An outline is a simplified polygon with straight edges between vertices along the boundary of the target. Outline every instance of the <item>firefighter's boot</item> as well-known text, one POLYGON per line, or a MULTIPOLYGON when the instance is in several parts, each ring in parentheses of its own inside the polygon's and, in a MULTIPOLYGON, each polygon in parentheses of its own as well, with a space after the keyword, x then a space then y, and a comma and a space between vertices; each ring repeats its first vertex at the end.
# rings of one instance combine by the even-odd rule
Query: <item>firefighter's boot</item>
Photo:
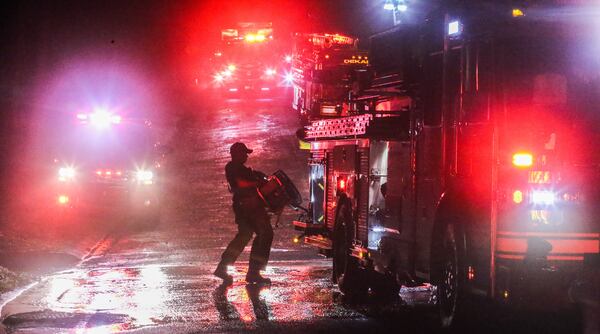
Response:
POLYGON ((271 284, 271 280, 268 278, 262 276, 259 271, 249 271, 246 276, 246 282, 249 284, 264 284, 268 285, 271 284))
POLYGON ((233 283, 233 277, 227 273, 227 265, 223 264, 224 263, 219 263, 213 274, 217 277, 221 278, 223 280, 223 284, 224 284, 228 285, 233 283))

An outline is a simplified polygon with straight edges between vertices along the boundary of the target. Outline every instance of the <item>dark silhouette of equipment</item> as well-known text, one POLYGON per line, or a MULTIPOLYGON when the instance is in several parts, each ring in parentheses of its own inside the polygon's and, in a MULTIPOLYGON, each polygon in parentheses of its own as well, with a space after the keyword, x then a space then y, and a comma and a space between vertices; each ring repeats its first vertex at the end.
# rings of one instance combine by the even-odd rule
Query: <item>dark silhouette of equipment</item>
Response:
POLYGON ((259 196, 271 212, 281 212, 286 205, 291 205, 294 209, 298 209, 302 203, 302 198, 296 187, 286 174, 282 170, 278 170, 272 174, 274 175, 269 176, 266 181, 257 188, 257 191, 259 196))

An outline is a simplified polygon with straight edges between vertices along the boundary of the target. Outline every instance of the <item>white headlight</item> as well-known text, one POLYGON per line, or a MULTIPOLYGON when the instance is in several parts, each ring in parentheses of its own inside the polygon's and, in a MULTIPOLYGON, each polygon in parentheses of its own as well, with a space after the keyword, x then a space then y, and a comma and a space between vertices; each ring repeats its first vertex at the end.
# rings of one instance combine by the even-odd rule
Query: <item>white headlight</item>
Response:
POLYGON ((553 205, 555 202, 556 197, 554 192, 553 191, 545 190, 536 190, 532 192, 531 196, 533 204, 544 205, 553 205))
MULTIPOLYGON (((117 124, 121 123, 121 116, 113 114, 105 109, 99 108, 92 113, 87 116, 86 121, 88 118, 92 125, 96 127, 101 129, 106 128, 113 124, 117 124)), ((78 116, 82 121, 85 120, 78 116)))
POLYGON ((138 170, 136 173, 136 180, 143 183, 148 184, 152 183, 153 179, 154 176, 152 171, 144 170, 138 170))
POLYGON ((63 167, 59 169, 58 174, 59 181, 65 182, 68 181, 73 180, 75 177, 75 169, 71 167, 63 167))

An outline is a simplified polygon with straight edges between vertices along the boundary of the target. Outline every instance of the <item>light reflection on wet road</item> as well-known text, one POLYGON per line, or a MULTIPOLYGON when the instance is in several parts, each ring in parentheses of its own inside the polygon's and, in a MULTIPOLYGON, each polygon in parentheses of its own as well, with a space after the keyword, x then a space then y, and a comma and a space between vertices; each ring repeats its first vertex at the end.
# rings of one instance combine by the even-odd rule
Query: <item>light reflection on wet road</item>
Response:
MULTIPOLYGON (((16 310, 14 315, 5 321, 15 332, 40 332, 109 333, 132 330, 153 332, 236 331, 260 328, 260 323, 295 323, 329 318, 350 319, 365 317, 333 301, 330 261, 316 256, 314 249, 293 244, 292 239, 295 233, 289 224, 277 230, 270 264, 265 274, 273 279, 270 287, 248 286, 243 281, 247 264, 247 249, 235 268, 231 268, 235 281, 231 287, 220 286, 220 280, 211 275, 221 252, 235 231, 223 170, 224 165, 229 159, 228 147, 235 141, 242 141, 255 150, 248 163, 253 168, 270 173, 280 168, 285 170, 305 195, 306 153, 298 150, 295 135, 298 123, 285 101, 261 101, 251 106, 239 101, 179 122, 173 141, 176 150, 170 159, 171 174, 167 186, 168 199, 161 224, 155 228, 142 228, 133 234, 127 229, 114 236, 114 244, 106 254, 92 258, 76 268, 53 275, 8 305, 5 311, 16 310), (19 314, 19 308, 35 312, 19 314)), ((297 214, 291 211, 284 214, 281 222, 290 222, 297 214)))

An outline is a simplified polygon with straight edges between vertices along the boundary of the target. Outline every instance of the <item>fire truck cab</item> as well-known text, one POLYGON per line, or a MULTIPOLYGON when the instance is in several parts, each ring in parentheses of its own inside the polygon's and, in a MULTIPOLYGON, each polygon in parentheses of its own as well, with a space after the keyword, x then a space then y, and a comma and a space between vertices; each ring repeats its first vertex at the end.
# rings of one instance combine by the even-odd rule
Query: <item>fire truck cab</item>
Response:
POLYGON ((569 307, 568 291, 572 283, 585 271, 597 265, 600 254, 600 233, 599 208, 600 161, 597 149, 600 93, 600 62, 596 56, 599 45, 595 21, 560 13, 583 13, 586 6, 546 6, 513 7, 490 2, 475 4, 442 7, 432 12, 423 24, 396 28, 372 37, 369 59, 374 75, 364 89, 352 97, 350 116, 313 121, 306 129, 306 140, 311 143, 309 215, 293 224, 304 233, 305 242, 317 246, 323 254, 333 257, 334 278, 343 294, 362 294, 369 290, 398 295, 399 286, 430 285, 442 326, 451 326, 463 313, 467 300, 480 295, 505 304, 529 307, 569 307))
POLYGON ((292 106, 299 114, 301 120, 305 125, 309 121, 314 119, 340 116, 348 112, 349 93, 353 90, 352 82, 359 82, 355 78, 366 68, 369 62, 367 52, 358 49, 358 39, 338 34, 315 34, 295 34, 294 39, 294 49, 292 57, 292 67, 291 74, 294 91, 292 106))

